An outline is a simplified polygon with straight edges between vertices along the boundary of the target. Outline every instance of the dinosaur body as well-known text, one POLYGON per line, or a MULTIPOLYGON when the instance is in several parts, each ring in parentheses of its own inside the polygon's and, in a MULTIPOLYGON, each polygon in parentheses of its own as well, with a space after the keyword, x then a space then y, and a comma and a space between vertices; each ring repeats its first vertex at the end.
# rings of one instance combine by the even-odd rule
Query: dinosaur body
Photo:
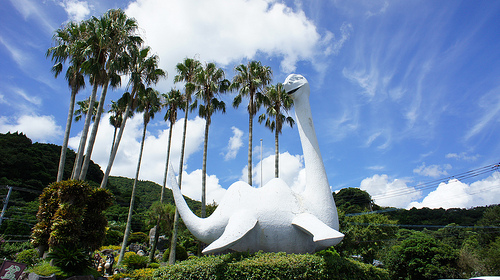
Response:
POLYGON ((210 217, 202 219, 192 213, 182 196, 174 175, 170 174, 169 184, 173 191, 176 205, 185 224, 194 236, 209 245, 202 253, 216 253, 228 249, 253 252, 260 250, 270 252, 309 253, 338 244, 342 239, 344 235, 338 231, 339 227, 337 212, 319 150, 309 105, 309 85, 306 79, 299 75, 291 74, 284 83, 285 90, 291 94, 294 101, 298 128, 304 154, 306 174, 306 189, 300 193, 296 193, 282 180, 278 178, 271 180, 261 188, 254 188, 241 181, 235 183, 231 185, 217 208, 210 217))

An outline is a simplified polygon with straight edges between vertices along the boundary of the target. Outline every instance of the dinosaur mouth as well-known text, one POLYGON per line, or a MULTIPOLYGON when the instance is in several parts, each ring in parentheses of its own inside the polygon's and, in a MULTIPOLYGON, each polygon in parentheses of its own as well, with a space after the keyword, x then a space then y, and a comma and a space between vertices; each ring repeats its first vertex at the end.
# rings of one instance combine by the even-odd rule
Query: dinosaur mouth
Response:
POLYGON ((293 94, 294 93, 299 90, 302 86, 301 86, 297 87, 297 88, 292 90, 286 93, 289 95, 293 94))

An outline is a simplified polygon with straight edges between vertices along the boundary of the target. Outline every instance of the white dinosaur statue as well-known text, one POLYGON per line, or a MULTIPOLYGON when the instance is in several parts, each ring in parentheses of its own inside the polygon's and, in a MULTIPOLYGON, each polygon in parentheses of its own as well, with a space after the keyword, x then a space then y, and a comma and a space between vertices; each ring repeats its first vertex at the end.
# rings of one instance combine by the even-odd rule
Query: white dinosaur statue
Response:
POLYGON ((209 245, 204 249, 203 253, 216 253, 229 249, 240 251, 256 252, 260 250, 268 252, 309 253, 338 244, 344 236, 339 230, 338 215, 321 156, 313 124, 309 100, 310 88, 308 82, 302 75, 292 74, 286 78, 284 85, 285 91, 293 97, 297 124, 304 155, 306 174, 306 186, 304 191, 300 193, 294 192, 282 179, 276 178, 270 181, 261 188, 254 188, 244 182, 239 181, 231 185, 217 208, 212 215, 206 218, 199 218, 190 210, 182 195, 172 170, 169 174, 169 184, 173 192, 176 205, 185 225, 196 238, 209 245))

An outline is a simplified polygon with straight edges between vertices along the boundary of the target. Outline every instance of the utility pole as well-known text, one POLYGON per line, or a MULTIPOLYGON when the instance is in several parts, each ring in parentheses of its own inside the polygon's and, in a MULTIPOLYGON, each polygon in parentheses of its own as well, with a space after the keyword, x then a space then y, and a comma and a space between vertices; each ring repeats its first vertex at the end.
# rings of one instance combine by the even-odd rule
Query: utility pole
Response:
POLYGON ((1 225, 4 218, 5 213, 7 209, 7 207, 11 193, 12 189, 13 188, 9 186, 5 186, 8 188, 8 192, 5 201, 4 199, 3 208, 0 217, 0 225, 1 225))

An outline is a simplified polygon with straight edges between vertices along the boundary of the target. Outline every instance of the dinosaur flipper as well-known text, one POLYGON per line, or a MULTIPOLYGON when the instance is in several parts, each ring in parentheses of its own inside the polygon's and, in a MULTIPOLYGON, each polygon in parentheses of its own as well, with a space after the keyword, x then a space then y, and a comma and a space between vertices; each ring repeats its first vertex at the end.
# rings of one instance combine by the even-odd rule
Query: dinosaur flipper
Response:
POLYGON ((241 212, 234 214, 230 217, 228 222, 222 235, 203 250, 204 255, 205 254, 215 253, 223 251, 229 248, 238 241, 245 236, 248 232, 254 228, 258 220, 251 214, 247 212, 241 212))
POLYGON ((321 221, 313 215, 308 213, 304 213, 299 215, 298 215, 293 219, 292 224, 305 232, 309 234, 313 237, 313 241, 320 244, 324 247, 332 246, 338 244, 343 239, 344 235, 338 231, 330 227, 321 221))

